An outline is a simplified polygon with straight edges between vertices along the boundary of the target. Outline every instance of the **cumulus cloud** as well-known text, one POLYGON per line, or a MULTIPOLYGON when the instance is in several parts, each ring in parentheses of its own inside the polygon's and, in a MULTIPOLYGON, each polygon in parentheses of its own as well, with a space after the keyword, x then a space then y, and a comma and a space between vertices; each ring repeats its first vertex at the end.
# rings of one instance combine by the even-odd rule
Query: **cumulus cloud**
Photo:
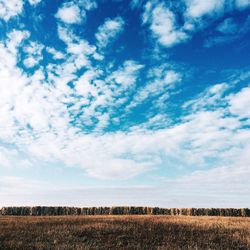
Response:
POLYGON ((226 12, 228 12, 234 10, 241 10, 247 8, 250 4, 249 0, 233 0, 235 1, 221 0, 202 1, 196 0, 185 0, 186 8, 186 10, 185 15, 187 19, 190 19, 189 21, 193 22, 194 20, 191 19, 195 19, 200 19, 207 16, 211 16, 214 18, 220 16, 226 12))
POLYGON ((223 10, 226 0, 212 0, 208 1, 202 0, 203 1, 195 0, 187 0, 185 1, 186 3, 187 9, 185 14, 189 17, 194 18, 199 18, 205 15, 214 15, 219 12, 223 10))
POLYGON ((63 5, 58 11, 56 15, 56 17, 65 23, 70 24, 76 24, 81 22, 83 17, 84 17, 83 12, 82 14, 79 7, 77 7, 79 6, 73 3, 75 2, 64 3, 63 5))
POLYGON ((89 11, 96 8, 97 7, 97 3, 94 1, 85 0, 82 0, 78 1, 72 1, 64 3, 62 5, 58 10, 58 11, 55 16, 61 21, 65 23, 66 24, 78 24, 85 20, 86 16, 86 11, 89 11))
POLYGON ((113 19, 111 19, 109 18, 105 20, 105 22, 99 27, 97 32, 96 35, 95 34, 98 44, 98 46, 102 48, 106 47, 109 43, 115 40, 119 34, 123 31, 125 23, 123 19, 121 17, 117 17, 113 19))
POLYGON ((176 18, 173 12, 162 4, 157 4, 159 5, 154 6, 149 2, 148 2, 145 7, 145 11, 143 17, 143 22, 145 23, 149 23, 150 25, 150 29, 152 33, 158 40, 160 44, 167 47, 171 47, 175 45, 188 39, 188 35, 184 32, 182 30, 178 25, 176 22, 176 18))
POLYGON ((10 1, 4 0, 0 0, 0 19, 3 19, 4 21, 8 21, 12 18, 22 13, 23 9, 23 4, 24 4, 22 0, 8 0, 10 1))

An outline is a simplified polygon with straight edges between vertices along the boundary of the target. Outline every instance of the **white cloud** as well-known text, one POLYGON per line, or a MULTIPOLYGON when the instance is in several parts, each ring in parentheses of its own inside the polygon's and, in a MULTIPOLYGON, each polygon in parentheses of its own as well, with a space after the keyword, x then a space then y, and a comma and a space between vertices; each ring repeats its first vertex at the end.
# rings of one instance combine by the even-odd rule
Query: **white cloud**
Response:
MULTIPOLYGON (((163 1, 147 1, 144 7, 144 11, 142 17, 143 24, 148 24, 153 35, 160 44, 166 47, 172 47, 177 44, 185 42, 191 38, 194 33, 207 27, 224 14, 233 11, 238 11, 243 10, 249 6, 249 0, 235 0, 231 1, 223 0, 185 0, 180 4, 168 4, 163 1)), ((224 23, 224 26, 218 27, 217 29, 225 32, 227 24, 227 32, 229 32, 229 28, 231 28, 231 34, 234 34, 235 27, 229 18, 228 23, 224 23)), ((216 37, 213 43, 223 43, 226 41, 230 41, 230 39, 222 37, 216 37)), ((243 34, 243 27, 239 33, 243 34)), ((205 46, 209 47, 210 45, 205 46)), ((233 38, 234 41, 235 36, 233 38)))
POLYGON ((176 22, 176 18, 173 12, 169 9, 164 6, 164 4, 159 4, 155 6, 151 5, 150 1, 145 5, 145 10, 143 18, 144 23, 149 23, 152 33, 158 40, 160 44, 167 47, 171 47, 175 45, 188 39, 188 35, 179 27, 178 26, 176 22))
POLYGON ((164 77, 163 83, 165 84, 169 84, 168 85, 178 81, 180 81, 180 74, 179 74, 172 70, 171 70, 169 71, 168 71, 166 75, 164 77))
POLYGON ((67 29, 66 28, 61 26, 62 25, 58 25, 58 30, 57 30, 59 38, 60 39, 67 44, 73 43, 74 40, 78 40, 80 39, 76 37, 71 30, 67 29))
MULTIPOLYGON (((145 161, 136 161, 118 156, 113 156, 113 152, 107 153, 103 151, 103 139, 92 136, 84 136, 78 137, 77 133, 79 130, 70 125, 70 109, 67 108, 67 103, 74 103, 77 105, 88 100, 88 96, 85 97, 80 88, 81 84, 86 85, 95 75, 79 78, 79 84, 75 83, 76 88, 72 89, 67 86, 68 82, 74 79, 73 73, 77 67, 76 60, 80 54, 89 54, 94 53, 94 49, 82 40, 75 37, 68 36, 67 45, 68 56, 64 63, 57 65, 48 65, 47 69, 48 77, 46 81, 43 69, 37 69, 34 75, 28 77, 26 74, 16 67, 16 62, 17 54, 11 54, 6 47, 2 46, 1 55, 13 61, 12 63, 1 60, 2 65, 0 73, 6 75, 1 82, 1 93, 5 96, 1 100, 0 104, 1 108, 1 118, 4 119, 1 124, 1 140, 15 144, 19 147, 28 149, 27 153, 32 157, 49 161, 59 160, 70 165, 72 164, 84 168, 88 174, 101 178, 122 178, 122 165, 127 171, 127 176, 132 177, 147 169, 150 164, 145 161), (93 146, 82 160, 80 156, 80 151, 87 146, 90 141, 93 146), (92 154, 96 152, 108 168, 102 170, 102 165, 99 160, 94 163, 92 154), (67 157, 67 159, 61 157, 62 149, 67 157), (14 83, 11 88, 5 88, 10 82, 14 83), (119 163, 121 167, 114 168, 119 163), (70 157, 72 152, 75 157, 70 157), (78 95, 83 95, 80 99, 78 95)), ((94 84, 90 83, 89 86, 94 99, 90 107, 83 112, 85 118, 93 116, 97 117, 99 121, 96 127, 100 129, 104 128, 109 120, 109 114, 98 113, 95 109, 103 105, 107 106, 115 106, 115 98, 133 85, 137 76, 137 73, 143 66, 131 61, 126 61, 124 66, 113 72, 109 79, 116 91, 107 88, 106 84, 101 82, 94 84)), ((37 50, 35 44, 31 44, 23 50, 31 54, 37 50)), ((18 43, 15 43, 15 51, 18 51, 18 43)), ((76 111, 82 112, 81 104, 76 111)), ((86 92, 86 87, 82 89, 86 92)))
POLYGON ((28 31, 22 31, 13 29, 8 35, 7 38, 8 36, 6 47, 7 45, 8 50, 12 55, 13 56, 17 57, 17 53, 18 53, 17 47, 23 44, 24 41, 28 38, 29 38, 30 34, 28 31))
POLYGON ((47 52, 51 54, 53 57, 53 59, 57 60, 64 59, 65 57, 65 56, 62 52, 58 51, 55 49, 51 47, 46 47, 47 52))
POLYGON ((89 11, 94 9, 97 8, 97 2, 93 0, 78 0, 77 2, 79 5, 80 6, 89 11))
MULTIPOLYGON (((109 150, 110 145, 106 145, 104 137, 98 138, 94 136, 78 135, 79 130, 70 125, 70 111, 67 107, 67 103, 81 103, 81 98, 79 99, 79 94, 83 94, 79 88, 74 89, 68 88, 67 83, 72 80, 75 66, 73 66, 73 71, 68 69, 67 65, 71 64, 71 55, 67 58, 65 63, 48 67, 48 79, 46 80, 42 69, 37 69, 34 75, 30 77, 16 67, 16 55, 8 53, 6 48, 2 46, 1 56, 13 59, 13 63, 6 62, 5 60, 1 60, 2 67, 0 73, 6 75, 1 82, 1 92, 3 96, 0 103, 1 109, 1 119, 5 119, 1 122, 1 140, 15 144, 19 147, 27 150, 27 154, 35 158, 47 161, 61 161, 67 164, 81 167, 85 169, 88 174, 100 178, 123 178, 122 171, 127 171, 127 177, 132 177, 149 168, 153 164, 141 159, 133 160, 126 156, 117 155, 109 150), (88 148, 85 155, 82 159, 80 151, 88 148), (100 160, 93 161, 93 154, 97 154, 100 160), (103 169, 103 164, 108 167, 103 169), (6 88, 7 84, 12 87, 6 88), (76 99, 72 96, 77 95, 76 99), (62 157, 63 154, 66 158, 62 157)), ((100 82, 95 85, 88 85, 93 89, 92 94, 95 98, 92 105, 84 111, 84 115, 94 116, 98 112, 94 111, 99 105, 115 106, 115 96, 120 94, 133 84, 137 76, 137 72, 143 67, 132 61, 127 61, 123 67, 114 72, 110 79, 114 88, 117 84, 117 92, 113 92, 100 82), (99 99, 103 96, 106 98, 105 103, 99 99)), ((85 52, 85 46, 81 46, 82 42, 80 40, 74 47, 69 40, 68 48, 69 52, 73 57, 81 52, 85 52)), ((97 116, 99 120, 98 129, 102 128, 107 122, 109 118, 108 114, 101 114, 97 116)), ((89 77, 80 78, 78 83, 86 85, 90 81, 92 76, 89 73, 89 77)), ((33 46, 30 46, 24 50, 29 53, 33 52, 33 46)), ((83 95, 82 99, 84 102, 85 98, 83 95)), ((89 47, 86 51, 89 54, 89 47)), ((82 112, 80 105, 79 112, 82 112)))
POLYGON ((42 0, 28 0, 31 5, 35 5, 39 4, 42 0))
MULTIPOLYGON (((183 106, 188 111, 189 115, 183 116, 179 123, 171 126, 161 126, 159 119, 164 123, 168 122, 163 115, 155 118, 160 129, 152 132, 149 118, 149 123, 125 132, 121 131, 106 133, 102 133, 115 117, 120 121, 126 113, 131 94, 135 93, 134 101, 136 105, 146 100, 149 95, 155 97, 171 93, 183 76, 168 65, 153 67, 146 77, 147 81, 143 87, 138 89, 136 87, 139 74, 143 67, 140 63, 131 60, 125 61, 121 67, 112 65, 105 68, 93 67, 91 59, 96 52, 94 46, 76 36, 67 29, 59 27, 58 31, 61 38, 66 44, 67 57, 59 64, 49 63, 46 68, 38 67, 32 75, 28 75, 16 66, 22 39, 27 36, 23 33, 9 34, 13 39, 8 39, 5 44, 0 43, 0 91, 1 95, 0 104, 0 135, 1 141, 16 145, 18 151, 26 152, 27 158, 50 163, 58 162, 68 166, 82 168, 88 175, 102 179, 119 179, 132 178, 138 175, 159 167, 178 169, 185 168, 201 169, 226 166, 240 163, 241 168, 247 168, 250 136, 248 130, 244 128, 245 120, 250 114, 245 110, 249 104, 247 99, 248 89, 243 89, 234 94, 228 94, 230 83, 218 84, 201 93, 196 100, 183 106), (74 73, 82 66, 85 70, 80 77, 74 73), (121 107, 125 110, 122 115, 116 111, 121 107)), ((24 49, 28 53, 33 54, 37 49, 35 44, 24 49)), ((9 157, 5 155, 5 162, 11 161, 9 157)))
POLYGON ((39 64, 39 63, 43 58, 42 52, 44 48, 44 45, 40 44, 36 42, 31 41, 28 45, 24 46, 23 51, 25 52, 26 56, 26 57, 23 62, 24 65, 28 68, 32 68, 37 65, 39 64))
POLYGON ((97 32, 96 35, 95 34, 98 44, 98 46, 102 48, 107 46, 110 42, 114 41, 121 32, 123 31, 124 27, 124 21, 121 17, 117 17, 113 19, 107 18, 104 23, 99 27, 97 32))
POLYGON ((163 65, 164 66, 160 66, 153 68, 149 74, 149 78, 144 86, 139 89, 135 95, 132 101, 126 108, 126 110, 130 110, 130 109, 135 107, 150 97, 154 97, 158 95, 163 96, 166 100, 169 96, 169 92, 170 94, 171 89, 175 88, 175 84, 180 81, 182 77, 181 74, 175 71, 168 68, 163 65))
POLYGON ((78 80, 74 82, 77 94, 81 99, 76 104, 71 107, 72 110, 76 110, 82 105, 90 105, 86 108, 82 109, 82 114, 79 120, 81 122, 84 124, 94 125, 92 120, 95 119, 97 123, 96 126, 96 130, 103 129, 110 121, 110 117, 120 106, 126 102, 129 97, 129 93, 135 88, 137 78, 139 73, 143 66, 134 61, 125 61, 122 66, 116 69, 105 74, 102 70, 95 70, 91 69, 85 72, 78 80), (96 80, 101 78, 105 80, 96 80))
POLYGON ((60 8, 59 9, 56 15, 56 17, 65 23, 70 24, 77 24, 81 22, 84 17, 85 19, 85 13, 83 12, 81 12, 80 8, 73 2, 68 2, 70 3, 66 3, 60 8))
POLYGON ((227 0, 212 0, 208 1, 204 0, 185 0, 186 10, 184 13, 184 18, 185 16, 186 21, 184 25, 185 28, 190 31, 195 31, 203 28, 210 24, 209 23, 228 12, 235 11, 239 11, 244 9, 248 7, 250 3, 249 0, 235 0, 231 1, 227 0))
MULTIPOLYGON (((171 168, 176 175, 182 175, 183 169, 194 173, 178 178, 174 181, 164 180, 166 186, 131 190, 119 191, 128 204, 135 200, 140 204, 147 202, 144 193, 156 205, 178 204, 186 207, 199 200, 199 204, 232 204, 227 199, 232 198, 240 204, 250 204, 248 191, 250 143, 249 123, 250 119, 249 106, 250 87, 241 88, 241 83, 234 89, 236 82, 220 83, 210 87, 182 106, 184 115, 174 124, 163 109, 159 109, 159 114, 145 113, 147 121, 135 126, 128 123, 129 129, 123 129, 132 108, 151 101, 154 108, 164 105, 173 92, 178 91, 177 86, 184 76, 177 70, 168 64, 153 66, 149 71, 139 62, 132 60, 126 60, 118 65, 114 63, 96 62, 104 58, 103 53, 99 54, 96 47, 73 33, 69 26, 61 23, 57 26, 59 38, 65 43, 65 48, 58 50, 33 41, 26 41, 30 34, 26 31, 13 30, 4 42, 0 42, 0 141, 9 145, 0 147, 0 167, 11 168, 34 168, 36 163, 46 162, 50 165, 57 164, 64 166, 80 168, 89 176, 101 179, 129 179, 156 169, 161 169, 162 173, 171 168), (24 69, 18 67, 21 52, 24 52, 24 64, 28 67, 37 66, 27 74, 24 69), (111 132, 107 132, 112 123, 121 124, 122 129, 111 132), (53 55, 46 60, 39 66, 45 52, 53 55), (8 149, 10 145, 15 145, 15 149, 8 149), (168 193, 161 192, 168 187, 168 193), (212 203, 205 201, 212 197, 212 203), (241 191, 241 200, 237 195, 241 191), (199 188, 200 193, 195 192, 199 188)), ((152 33, 163 46, 170 47, 187 39, 188 31, 183 28, 174 12, 158 2, 153 0, 154 4, 147 4, 144 10, 144 22, 149 24, 152 33)), ((58 196, 66 190, 53 189, 53 196, 51 193, 52 187, 41 189, 41 183, 13 177, 1 177, 0 184, 6 191, 0 194, 7 203, 25 196, 27 203, 32 204, 38 195, 42 197, 51 197, 51 203, 64 202, 68 200, 58 196), (55 202, 54 197, 60 197, 55 202)), ((125 25, 123 19, 119 18, 107 19, 98 29, 96 37, 100 51, 119 35, 125 25)), ((219 13, 222 8, 214 2, 204 4, 192 1, 195 5, 188 9, 190 25, 199 19, 212 13, 219 13)), ((94 194, 97 202, 107 193, 111 196, 117 195, 117 189, 105 190, 99 195, 101 188, 97 191, 83 190, 86 194, 94 194)), ((224 21, 217 28, 220 33, 227 34, 232 33, 232 22, 224 21)), ((87 10, 96 8, 96 3, 85 0, 78 2, 77 8, 87 10)), ((79 204, 80 193, 75 196, 75 189, 67 189, 67 195, 73 195, 75 204, 79 204)), ((77 15, 71 17, 66 23, 78 23, 77 15)), ((247 81, 239 74, 238 81, 247 81)), ((122 200, 117 196, 113 202, 118 202, 122 200)))
POLYGON ((125 61, 122 67, 116 71, 112 73, 110 77, 109 76, 108 81, 110 80, 114 80, 115 83, 120 85, 124 88, 134 85, 137 77, 138 71, 143 68, 143 65, 141 65, 135 62, 136 61, 125 61))
POLYGON ((4 21, 8 21, 12 18, 22 13, 23 9, 23 1, 21 0, 0 0, 0 19, 3 19, 4 21))
MULTIPOLYGON (((250 108, 250 87, 245 87, 247 88, 244 88, 239 92, 237 94, 233 94, 228 97, 229 103, 229 108, 231 113, 235 115, 237 115, 242 118, 245 118, 250 119, 250 111, 249 106, 250 108)), ((250 120, 249 121, 250 123, 250 120)))
POLYGON ((86 19, 86 11, 89 11, 94 9, 97 8, 97 3, 96 1, 84 0, 80 0, 78 1, 72 1, 62 4, 62 7, 59 8, 58 11, 55 16, 60 20, 66 24, 78 24, 82 22, 86 19))
POLYGON ((230 87, 227 83, 218 83, 208 88, 203 92, 199 95, 197 99, 193 99, 190 101, 186 102, 183 106, 183 108, 193 108, 191 109, 195 111, 199 110, 203 110, 210 109, 214 107, 219 107, 225 105, 225 101, 223 98, 223 96, 225 93, 230 87))
POLYGON ((59 37, 67 46, 66 52, 68 53, 68 57, 66 61, 67 63, 63 66, 66 66, 71 72, 72 73, 79 69, 83 67, 85 67, 89 68, 91 65, 90 58, 97 58, 99 61, 98 54, 96 51, 96 47, 92 45, 89 44, 87 40, 82 39, 74 34, 73 33, 70 29, 65 28, 59 25, 58 28, 58 35, 59 37))
POLYGON ((36 60, 36 59, 32 57, 29 57, 25 59, 24 60, 23 62, 26 68, 32 68, 38 64, 39 62, 39 60, 36 60))
POLYGON ((194 18, 199 18, 205 15, 216 15, 214 14, 221 12, 219 11, 223 11, 224 5, 226 1, 224 0, 208 0, 210 1, 202 0, 185 0, 187 7, 186 15, 189 17, 194 18))

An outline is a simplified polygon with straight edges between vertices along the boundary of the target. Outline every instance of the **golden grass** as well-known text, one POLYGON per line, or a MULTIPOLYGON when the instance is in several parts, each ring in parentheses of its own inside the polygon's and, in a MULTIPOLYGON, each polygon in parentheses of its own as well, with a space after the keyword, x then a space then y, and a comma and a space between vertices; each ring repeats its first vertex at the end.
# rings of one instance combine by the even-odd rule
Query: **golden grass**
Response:
POLYGON ((118 215, 114 216, 53 216, 45 217, 28 216, 24 217, 18 216, 4 216, 0 217, 0 249, 75 249, 172 249, 250 249, 250 218, 228 217, 200 217, 178 216, 160 216, 140 215, 122 216, 118 215))

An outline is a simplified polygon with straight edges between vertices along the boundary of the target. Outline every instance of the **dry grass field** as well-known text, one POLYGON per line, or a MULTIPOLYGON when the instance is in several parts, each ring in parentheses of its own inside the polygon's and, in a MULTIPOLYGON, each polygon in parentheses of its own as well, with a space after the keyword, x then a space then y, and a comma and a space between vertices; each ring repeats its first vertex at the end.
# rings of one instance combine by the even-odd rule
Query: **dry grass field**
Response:
POLYGON ((24 217, 20 216, 0 216, 0 249, 61 249, 146 249, 224 249, 250 249, 250 218, 216 217, 165 216, 136 215, 130 216, 121 215, 110 216, 49 216, 51 217, 28 216, 24 217))

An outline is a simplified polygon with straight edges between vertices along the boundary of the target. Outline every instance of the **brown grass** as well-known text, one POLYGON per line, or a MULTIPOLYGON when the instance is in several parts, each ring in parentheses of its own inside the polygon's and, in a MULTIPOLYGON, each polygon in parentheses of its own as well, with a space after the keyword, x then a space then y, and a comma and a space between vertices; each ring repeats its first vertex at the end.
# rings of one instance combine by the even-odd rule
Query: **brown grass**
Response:
POLYGON ((113 216, 56 216, 44 217, 28 216, 24 217, 18 216, 4 216, 0 217, 0 249, 68 249, 165 249, 243 249, 250 249, 250 218, 216 217, 164 216, 137 215, 129 216, 113 216))

